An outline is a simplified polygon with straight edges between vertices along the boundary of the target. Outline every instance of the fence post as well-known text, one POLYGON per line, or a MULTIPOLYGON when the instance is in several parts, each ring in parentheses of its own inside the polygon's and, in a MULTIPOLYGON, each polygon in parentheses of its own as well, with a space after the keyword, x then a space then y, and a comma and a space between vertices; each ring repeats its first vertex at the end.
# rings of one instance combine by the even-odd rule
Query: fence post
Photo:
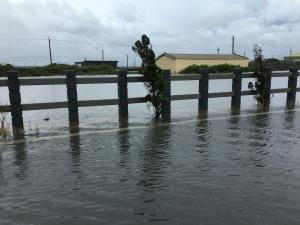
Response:
POLYGON ((266 67, 265 71, 266 75, 266 91, 265 89, 266 100, 269 104, 270 102, 271 92, 271 88, 272 72, 272 68, 270 67, 266 67))
POLYGON ((234 96, 232 98, 231 106, 234 107, 239 108, 241 105, 241 98, 242 80, 242 72, 240 68, 234 68, 233 71, 234 77, 232 81, 232 91, 234 92, 234 96))
POLYGON ((119 71, 118 76, 118 98, 119 118, 128 118, 128 90, 127 75, 127 71, 119 71))
POLYGON ((68 104, 69 120, 70 124, 74 124, 73 125, 79 124, 78 105, 77 88, 77 84, 76 75, 75 71, 67 71, 65 72, 66 76, 67 95, 68 100, 68 104))
POLYGON ((162 106, 162 117, 165 119, 169 119, 171 115, 171 70, 163 70, 162 73, 163 74, 164 86, 163 96, 164 98, 162 106))
POLYGON ((207 110, 208 108, 208 100, 209 82, 209 70, 207 69, 200 69, 200 72, 201 78, 199 81, 199 94, 201 94, 201 96, 199 99, 198 107, 199 111, 203 110, 207 110))
POLYGON ((18 72, 16 71, 9 71, 7 74, 7 79, 8 77, 7 83, 9 91, 10 107, 10 108, 12 119, 13 132, 15 136, 23 135, 24 133, 24 126, 22 112, 21 98, 20 89, 20 82, 18 76, 18 72))
POLYGON ((288 87, 290 90, 291 91, 287 93, 287 104, 291 106, 295 104, 297 89, 297 84, 298 72, 298 68, 296 67, 291 67, 289 70, 291 74, 291 76, 289 76, 288 83, 288 87))

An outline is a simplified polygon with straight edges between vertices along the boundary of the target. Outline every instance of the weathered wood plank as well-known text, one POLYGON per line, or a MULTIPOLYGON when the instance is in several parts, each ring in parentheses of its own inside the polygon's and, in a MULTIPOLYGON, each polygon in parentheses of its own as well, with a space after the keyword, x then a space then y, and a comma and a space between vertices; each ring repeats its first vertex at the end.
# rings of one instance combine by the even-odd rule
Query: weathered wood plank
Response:
POLYGON ((142 76, 138 76, 132 77, 134 76, 128 76, 127 81, 128 83, 141 82, 145 82, 146 81, 144 77, 142 76))
POLYGON ((31 79, 20 78, 20 85, 23 86, 27 86, 44 85, 65 85, 66 83, 66 78, 29 78, 31 79))
POLYGON ((241 94, 243 96, 249 96, 254 95, 255 91, 242 91, 241 94))
POLYGON ((291 90, 291 88, 281 88, 279 89, 271 89, 271 94, 282 93, 289 93, 291 90))
POLYGON ((272 72, 272 78, 277 77, 289 77, 293 75, 289 72, 287 71, 281 71, 279 72, 272 72))
POLYGON ((197 73, 181 74, 175 73, 176 74, 172 74, 170 75, 174 77, 177 76, 199 76, 199 74, 197 73))
POLYGON ((220 92, 218 93, 210 93, 208 94, 208 98, 213 98, 226 97, 230 97, 234 96, 234 92, 220 92))
POLYGON ((93 78, 85 77, 87 78, 81 77, 77 77, 77 84, 102 84, 113 83, 117 83, 118 79, 117 77, 91 77, 93 78))
POLYGON ((199 99, 201 98, 201 94, 187 94, 185 95, 175 95, 171 96, 171 100, 174 101, 186 100, 199 99))
POLYGON ((101 100, 96 100, 82 101, 78 101, 78 106, 80 107, 84 107, 101 106, 118 105, 119 100, 117 99, 105 99, 101 100))
POLYGON ((136 98, 129 98, 128 101, 129 104, 146 103, 147 101, 145 97, 138 97, 136 98))
POLYGON ((0 108, 0 112, 10 112, 10 106, 5 105, 1 105, 0 108))
POLYGON ((242 78, 255 78, 254 74, 252 71, 251 73, 249 72, 245 73, 244 72, 242 78))
POLYGON ((42 103, 26 104, 22 104, 23 111, 28 111, 39 110, 54 109, 58 109, 67 108, 68 106, 68 102, 54 102, 50 103, 42 103))
POLYGON ((231 79, 235 78, 235 75, 232 73, 225 73, 221 74, 210 74, 209 77, 210 80, 214 80, 225 79, 231 79))
POLYGON ((172 75, 171 77, 171 81, 183 81, 196 80, 200 80, 202 79, 202 75, 198 74, 182 74, 178 75, 172 75))
POLYGON ((232 92, 234 92, 234 96, 232 96, 231 106, 234 108, 239 108, 241 105, 241 98, 242 80, 242 72, 240 68, 234 68, 233 70, 234 78, 232 80, 232 92))
POLYGON ((7 79, 1 79, 0 82, 0 87, 6 87, 7 85, 7 79))

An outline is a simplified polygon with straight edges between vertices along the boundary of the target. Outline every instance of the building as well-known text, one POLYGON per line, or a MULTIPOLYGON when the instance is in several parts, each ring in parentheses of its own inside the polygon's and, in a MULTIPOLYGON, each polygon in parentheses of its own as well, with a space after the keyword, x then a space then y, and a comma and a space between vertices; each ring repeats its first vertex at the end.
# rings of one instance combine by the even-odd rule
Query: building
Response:
POLYGON ((75 65, 81 67, 87 66, 104 65, 112 66, 113 68, 117 68, 118 61, 111 61, 97 60, 99 61, 95 60, 85 60, 81 62, 75 62, 75 65))
POLYGON ((287 61, 297 62, 300 62, 300 52, 296 52, 298 53, 295 53, 290 56, 287 56, 283 58, 287 61))
POLYGON ((194 65, 206 65, 210 66, 224 64, 230 64, 242 67, 247 67, 249 63, 249 59, 243 56, 242 56, 235 54, 234 55, 230 54, 181 54, 163 53, 163 54, 159 56, 156 60, 156 64, 162 69, 170 69, 173 73, 177 73, 181 71, 189 66, 194 65))

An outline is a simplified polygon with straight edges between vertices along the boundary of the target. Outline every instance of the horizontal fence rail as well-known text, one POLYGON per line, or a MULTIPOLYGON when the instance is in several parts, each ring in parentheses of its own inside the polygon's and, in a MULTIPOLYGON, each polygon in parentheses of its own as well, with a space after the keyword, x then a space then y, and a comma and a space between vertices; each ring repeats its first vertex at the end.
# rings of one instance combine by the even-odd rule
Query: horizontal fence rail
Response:
MULTIPOLYGON (((140 75, 128 75, 126 71, 120 71, 118 76, 100 77, 90 77, 76 76, 75 71, 66 71, 66 77, 38 78, 27 78, 19 77, 17 71, 9 71, 6 79, 0 79, 0 87, 8 87, 10 100, 10 105, 0 105, 0 112, 10 112, 12 116, 12 123, 15 131, 19 131, 23 129, 23 124, 22 111, 58 109, 68 108, 69 114, 69 119, 70 123, 79 123, 78 108, 84 107, 119 105, 119 117, 128 117, 128 104, 146 103, 147 99, 144 97, 128 98, 128 83, 137 83, 146 82, 145 78, 140 75), (68 101, 43 103, 23 104, 21 102, 20 86, 36 86, 39 85, 66 85, 68 101), (85 84, 116 84, 118 88, 118 99, 109 99, 78 101, 77 96, 77 86, 85 84)), ((232 97, 232 107, 240 107, 241 101, 241 96, 246 96, 255 95, 256 93, 250 90, 242 91, 242 79, 255 78, 255 73, 244 73, 238 68, 231 73, 213 74, 208 74, 208 69, 203 69, 197 74, 173 74, 168 70, 164 70, 163 74, 165 86, 163 110, 163 114, 170 115, 170 101, 177 101, 197 99, 199 101, 198 106, 199 110, 206 110, 208 107, 208 98, 232 97), (171 82, 182 81, 195 81, 199 82, 199 93, 194 94, 176 95, 171 95, 171 82), (232 90, 227 92, 209 93, 208 89, 210 80, 232 80, 232 90)), ((300 92, 300 88, 297 88, 298 68, 292 68, 288 71, 272 72, 271 68, 268 68, 267 73, 268 77, 267 82, 267 94, 287 93, 287 102, 291 104, 295 104, 296 93, 300 92), (277 78, 280 77, 288 77, 288 88, 271 89, 271 78, 277 78)))
MULTIPOLYGON (((48 85, 46 86, 53 85, 66 85, 66 78, 34 78, 30 79, 19 77, 20 86, 39 86, 48 85)), ((118 79, 117 77, 97 77, 93 78, 85 77, 76 77, 77 84, 100 84, 117 83, 118 79)), ((184 81, 201 80, 202 76, 198 74, 173 74, 170 81, 184 81)), ((235 78, 235 74, 223 73, 221 74, 209 74, 209 80, 222 80, 231 79, 235 78)), ((143 77, 139 75, 140 76, 130 76, 127 81, 128 83, 145 82, 147 81, 143 77)), ((271 77, 289 77, 291 76, 290 72, 273 72, 271 77)), ((242 78, 255 78, 254 73, 243 73, 242 78)), ((0 79, 0 87, 7 87, 7 79, 0 79)))

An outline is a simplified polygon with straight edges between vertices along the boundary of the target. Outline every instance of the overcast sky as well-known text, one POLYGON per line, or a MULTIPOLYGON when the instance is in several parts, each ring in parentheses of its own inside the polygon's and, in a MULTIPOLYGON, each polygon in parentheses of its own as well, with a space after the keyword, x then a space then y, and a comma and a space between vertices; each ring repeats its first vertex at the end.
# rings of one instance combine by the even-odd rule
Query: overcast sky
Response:
POLYGON ((146 0, 30 0, 0 0, 0 63, 10 63, 20 65, 39 65, 49 63, 47 36, 52 39, 53 57, 55 62, 72 63, 77 60, 82 60, 85 56, 89 59, 100 59, 102 47, 105 51, 105 59, 114 59, 119 60, 121 65, 126 63, 126 54, 129 54, 130 64, 133 64, 134 54, 131 49, 132 44, 144 33, 149 35, 157 55, 163 52, 186 53, 216 53, 219 46, 221 53, 231 53, 231 38, 234 34, 236 38, 236 52, 252 58, 252 48, 256 43, 262 46, 267 57, 275 56, 279 58, 289 54, 290 48, 295 52, 300 51, 300 0, 146 0))

